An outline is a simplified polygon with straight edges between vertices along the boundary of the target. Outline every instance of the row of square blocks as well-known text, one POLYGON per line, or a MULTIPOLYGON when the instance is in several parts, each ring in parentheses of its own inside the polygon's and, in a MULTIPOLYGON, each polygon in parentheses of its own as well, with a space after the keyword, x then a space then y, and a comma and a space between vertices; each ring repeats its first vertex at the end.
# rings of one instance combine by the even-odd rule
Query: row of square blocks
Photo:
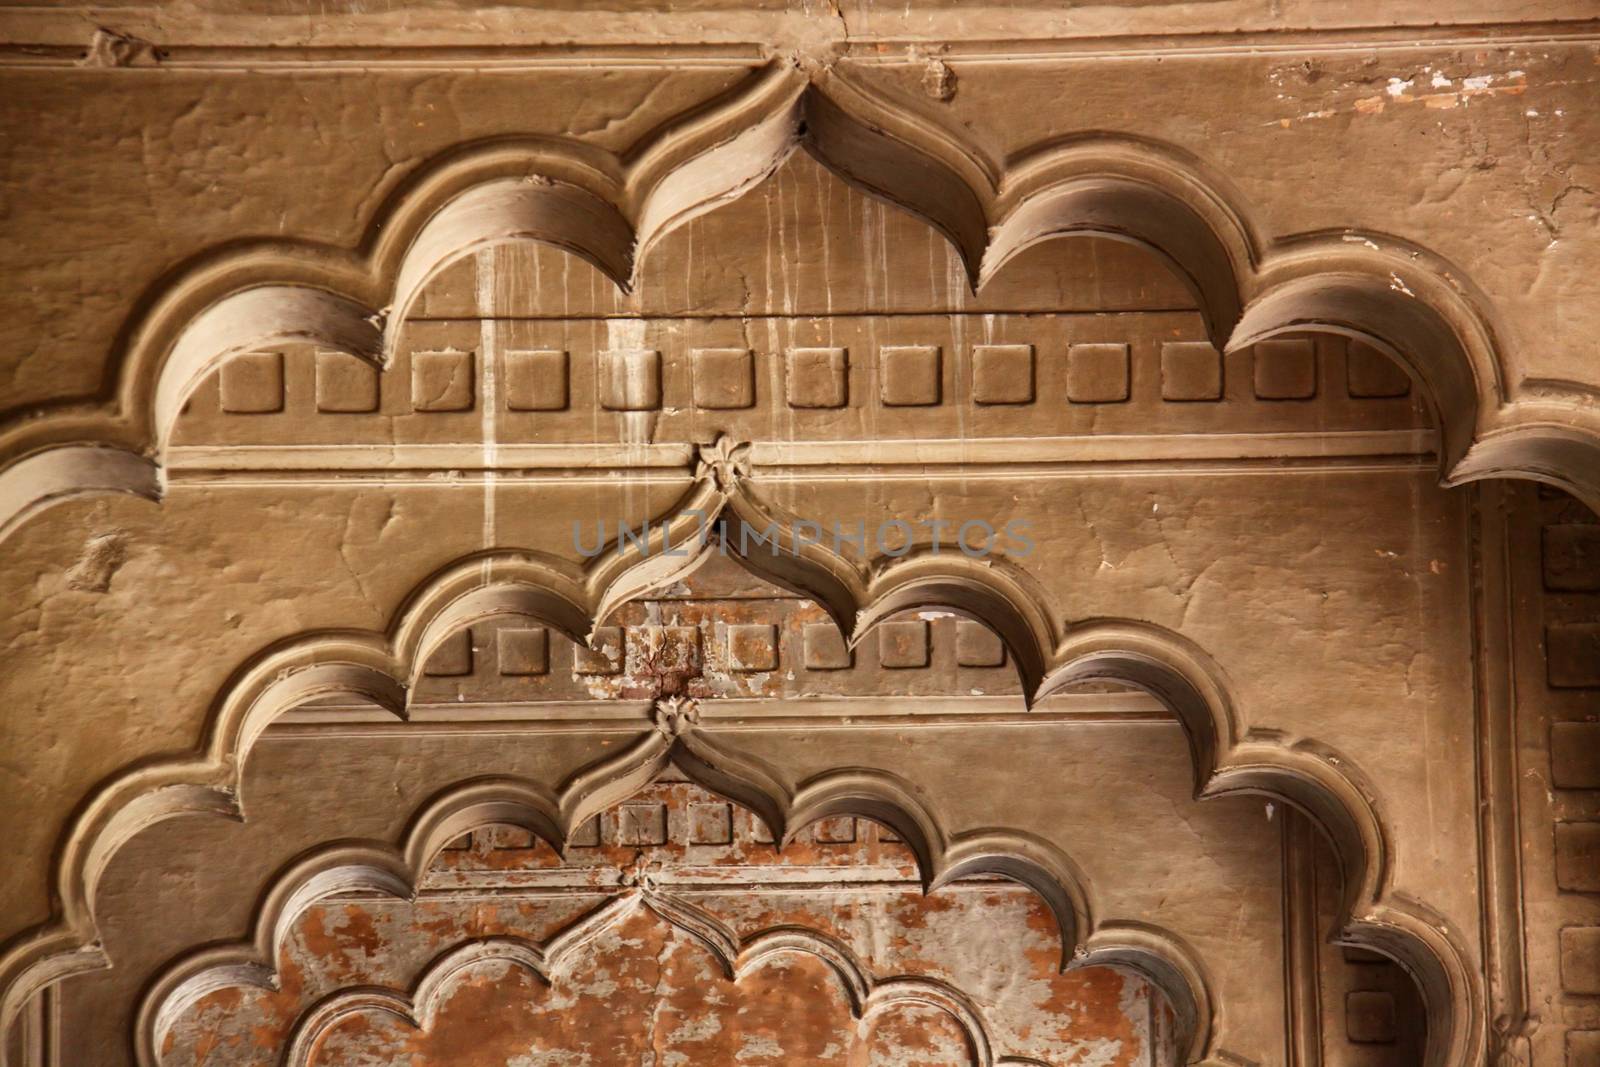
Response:
MULTIPOLYGON (((776 671, 780 661, 780 627, 765 623, 735 623, 719 627, 727 669, 738 674, 776 671)), ((550 634, 546 627, 503 626, 495 631, 495 662, 498 673, 507 676, 540 676, 550 672, 550 634)), ((926 619, 884 621, 875 628, 879 666, 889 669, 921 669, 931 664, 932 634, 926 619)), ((806 670, 845 670, 854 666, 854 656, 832 622, 812 622, 801 626, 801 659, 806 670)), ((600 676, 621 674, 625 665, 625 629, 619 626, 602 626, 596 630, 592 649, 574 643, 572 671, 575 675, 600 676)), ((976 668, 1004 667, 1007 655, 999 637, 982 624, 962 619, 955 623, 955 659, 958 666, 976 668)), ((434 677, 459 677, 473 674, 476 654, 472 631, 466 628, 444 639, 427 661, 424 673, 434 677)), ((699 670, 700 629, 694 626, 650 627, 683 666, 699 670)))
MULTIPOLYGON (((510 411, 559 411, 570 407, 570 353, 555 348, 504 351, 501 378, 495 386, 510 411)), ((477 352, 451 349, 411 353, 411 410, 425 412, 472 410, 478 401, 477 352)), ((1071 404, 1115 404, 1131 399, 1131 349, 1127 343, 1084 343, 1065 347, 1065 398, 1071 404)), ((878 348, 878 400, 890 407, 936 406, 943 402, 943 349, 937 345, 888 345, 878 348)), ((790 348, 785 354, 785 390, 787 406, 797 409, 836 409, 849 406, 851 351, 844 347, 790 348)), ((706 410, 744 410, 756 404, 755 356, 749 348, 696 348, 689 351, 692 404, 706 410)), ((1037 401, 1035 347, 1028 344, 985 344, 971 346, 971 399, 978 405, 1027 405, 1037 401)), ((1310 400, 1318 394, 1317 348, 1309 338, 1264 341, 1253 348, 1252 390, 1260 400, 1310 400)), ((653 348, 599 351, 600 407, 619 411, 648 411, 662 408, 662 354, 653 348)), ((1224 357, 1208 342, 1174 341, 1160 344, 1161 399, 1172 402, 1217 402, 1224 398, 1224 357)), ((263 352, 231 356, 220 371, 221 410, 231 413, 272 413, 285 408, 283 353, 263 352)), ((316 352, 315 408, 325 413, 369 413, 379 407, 379 377, 372 364, 343 352, 316 352)), ((1372 349, 1351 345, 1347 365, 1347 392, 1356 399, 1399 397, 1409 393, 1410 381, 1400 368, 1372 349)))
MULTIPOLYGON (((1551 523, 1541 529, 1542 585, 1550 597, 1586 597, 1600 592, 1600 523, 1551 523)), ((1551 620, 1544 629, 1547 684, 1553 689, 1600 688, 1600 623, 1551 620)), ((1554 722, 1550 734, 1550 786, 1557 790, 1600 790, 1600 723, 1589 721, 1554 722)), ((1600 894, 1600 821, 1557 821, 1553 826, 1556 887, 1564 893, 1600 894)), ((1566 993, 1587 997, 1600 996, 1600 925, 1570 925, 1558 931, 1558 962, 1562 987, 1566 993)), ((1573 1030, 1567 1036, 1568 1067, 1600 1067, 1600 1030, 1573 1030)))
MULTIPOLYGON (((586 821, 569 835, 566 847, 580 849, 605 846, 656 847, 668 845, 717 846, 775 843, 769 827, 754 813, 721 800, 692 801, 680 806, 641 797, 621 804, 586 821)), ((869 835, 883 842, 897 843, 901 840, 885 827, 849 816, 837 816, 815 821, 796 835, 803 843, 840 846, 868 843, 869 835)), ((498 826, 475 832, 479 849, 490 851, 513 851, 541 848, 539 839, 528 830, 507 826, 498 826)), ((473 834, 467 834, 447 847, 456 852, 474 847, 473 834)))

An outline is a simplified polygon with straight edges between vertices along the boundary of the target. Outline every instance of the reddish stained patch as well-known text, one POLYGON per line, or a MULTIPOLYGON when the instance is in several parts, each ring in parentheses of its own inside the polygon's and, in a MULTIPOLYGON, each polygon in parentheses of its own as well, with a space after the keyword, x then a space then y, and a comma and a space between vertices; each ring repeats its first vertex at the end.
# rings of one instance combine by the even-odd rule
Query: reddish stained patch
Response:
POLYGON ((431 1028, 418 1031, 356 1016, 343 1021, 321 1040, 312 1062, 318 1066, 405 1062, 412 1067, 498 1067, 543 1053, 568 1053, 594 1063, 672 1062, 670 1052, 687 1058, 679 1062, 763 1065, 847 1065, 856 1029, 839 985, 822 961, 803 957, 764 969, 737 985, 727 978, 703 946, 643 911, 598 939, 594 957, 548 986, 524 969, 503 963, 484 964, 456 981, 444 995, 431 1028))
POLYGON ((317 959, 330 977, 337 979, 349 979, 358 974, 364 963, 376 954, 383 941, 375 927, 372 913, 359 905, 349 904, 342 907, 315 905, 308 908, 298 924, 299 931, 308 952, 317 959), (340 917, 341 922, 330 930, 327 921, 340 917))
POLYGON ((372 915, 358 905, 350 904, 343 908, 345 922, 338 931, 343 941, 354 949, 359 949, 364 956, 369 957, 375 955, 380 945, 380 940, 373 923, 372 915))
POLYGON ((424 935, 432 947, 441 947, 461 939, 461 927, 453 911, 438 902, 427 901, 417 904, 411 924, 412 930, 424 935))
POLYGON ((233 987, 215 991, 200 999, 167 1035, 161 1057, 164 1067, 203 1067, 207 1062, 237 1067, 246 1064, 274 1064, 304 1003, 304 973, 293 956, 283 955, 279 962, 279 990, 273 991, 233 987), (212 1054, 222 1048, 228 1053, 213 1060, 212 1054))
POLYGON ((950 1015, 941 1010, 927 1007, 909 1007, 873 1017, 860 1048, 864 1054, 857 1062, 866 1067, 954 1067, 974 1062, 973 1050, 965 1031, 950 1015))
MULTIPOLYGON (((252 988, 229 987, 217 990, 200 998, 167 1034, 161 1049, 161 1061, 164 1067, 240 1067, 245 1064, 267 1064, 273 1062, 276 1050, 282 1047, 288 1024, 275 1025, 260 1021, 274 1016, 273 994, 252 988)), ((292 1019, 299 1006, 297 1002, 290 1007, 288 1018, 292 1019)), ((291 999, 298 1001, 297 991, 291 999)))
MULTIPOLYGON (((848 1067, 942 1067, 970 1062, 958 1028, 940 1012, 901 1017, 902 1008, 857 1028, 849 1017, 838 986, 819 961, 805 956, 785 957, 733 984, 701 945, 644 911, 602 937, 550 988, 517 967, 490 963, 470 971, 444 994, 433 1029, 417 1033, 379 1016, 351 1016, 319 1043, 318 1064, 405 1063, 412 1067, 499 1067, 540 1052, 581 1054, 598 1063, 671 1062, 668 1052, 686 1055, 688 1063, 809 1064, 848 1067)), ((1053 918, 1038 898, 1016 887, 923 896, 915 888, 853 900, 830 894, 765 897, 773 906, 744 911, 739 925, 752 930, 785 924, 819 930, 848 943, 865 926, 887 937, 893 973, 951 979, 953 973, 936 948, 949 940, 940 924, 967 922, 1022 899, 1029 902, 1021 917, 1032 934, 1023 971, 1033 982, 1032 1025, 1019 1035, 1031 1047, 1002 1050, 1033 1055, 1071 1049, 1090 1039, 1113 1056, 1095 1062, 1122 1067, 1143 1063, 1146 1039, 1140 1027, 1148 993, 1139 982, 1103 968, 1056 974, 1060 951, 1053 918), (909 937, 933 935, 914 947, 909 937)), ((502 927, 510 916, 524 923, 550 904, 569 914, 572 902, 521 900, 459 909, 453 919, 441 902, 428 902, 412 927, 425 944, 448 929, 470 939, 502 927)), ((286 1017, 251 1030, 252 1046, 267 1053, 281 1048, 288 1031, 286 1017)), ((288 1005, 276 994, 243 1004, 249 1018, 288 1005)), ((209 1040, 189 1044, 193 1051, 209 1056, 224 1036, 216 1031, 209 1040)), ((404 926, 385 922, 369 928, 403 933, 404 926)), ((371 906, 402 910, 404 902, 374 901, 371 906)), ((247 1063, 231 1051, 213 1062, 247 1063)), ((548 912, 537 925, 552 926, 548 912)))
MULTIPOLYGON (((752 813, 732 805, 732 836, 700 844, 690 829, 689 806, 729 803, 688 782, 652 783, 625 803, 667 810, 667 842, 643 847, 619 843, 619 807, 603 815, 601 844, 570 847, 565 857, 518 831, 478 830, 469 848, 447 852, 431 867, 427 884, 437 887, 497 886, 495 897, 345 900, 308 908, 282 955, 279 992, 227 990, 204 1000, 176 1028, 162 1059, 166 1067, 275 1062, 300 1011, 337 988, 368 983, 406 987, 425 963, 466 940, 509 936, 542 943, 608 897, 617 869, 636 859, 691 868, 700 884, 725 880, 736 891, 689 892, 685 900, 711 911, 745 938, 780 925, 814 930, 850 946, 874 974, 926 977, 1002 1001, 984 1002, 1002 1052, 1070 1062, 1090 1047, 1105 1067, 1128 1067, 1146 1061, 1150 1013, 1170 1014, 1142 981, 1102 968, 1060 974, 1061 944, 1055 918, 1036 894, 1000 880, 963 883, 923 896, 910 850, 866 818, 803 829, 784 850, 758 840, 752 813), (802 884, 778 885, 800 868, 837 870, 848 879, 867 877, 864 888, 818 892, 802 884), (556 894, 530 888, 555 872, 556 894), (995 987, 996 967, 1010 977, 995 987)), ((499 1067, 540 1052, 582 1054, 595 1063, 666 1061, 679 1052, 691 1063, 932 1066, 969 1062, 948 1016, 892 1013, 859 1027, 849 1018, 836 980, 812 957, 785 957, 733 984, 699 943, 644 912, 602 936, 551 987, 507 964, 481 964, 446 990, 434 1027, 419 1033, 383 1016, 353 1015, 325 1037, 316 1056, 321 1064, 407 1063, 409 1067, 499 1067)))

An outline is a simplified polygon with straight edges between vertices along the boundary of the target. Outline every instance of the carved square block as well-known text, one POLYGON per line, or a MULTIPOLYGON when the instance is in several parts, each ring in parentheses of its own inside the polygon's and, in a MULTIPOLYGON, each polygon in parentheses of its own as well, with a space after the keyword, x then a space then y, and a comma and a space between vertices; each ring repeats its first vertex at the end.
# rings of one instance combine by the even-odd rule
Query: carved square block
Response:
POLYGON ((1600 926, 1566 927, 1560 933, 1560 970, 1563 989, 1569 993, 1587 995, 1600 994, 1600 926))
POLYGON ((1034 347, 1029 344, 973 344, 973 401, 985 405, 1001 405, 1005 403, 1034 403, 1034 347))
POLYGON ((789 407, 807 409, 828 409, 844 407, 848 401, 848 353, 845 348, 796 348, 788 350, 786 365, 786 394, 789 407))
POLYGON ((1600 723, 1584 722, 1553 723, 1551 731, 1552 784, 1558 788, 1571 789, 1600 789, 1600 723))
POLYGON ((424 667, 424 673, 429 676, 442 677, 465 676, 471 674, 473 669, 473 649, 471 629, 463 629, 447 635, 429 654, 424 667))
POLYGON ((1558 592, 1600 592, 1600 524, 1551 524, 1542 530, 1542 558, 1545 589, 1558 592))
POLYGON ((599 352, 602 408, 615 411, 639 411, 656 410, 661 407, 661 359, 659 351, 651 349, 619 349, 599 352))
POLYGON ((878 628, 880 666, 891 669, 908 669, 925 668, 929 662, 929 629, 926 620, 897 620, 881 623, 878 628))
POLYGON ((935 345, 901 345, 880 347, 880 396, 883 403, 889 406, 931 406, 939 404, 941 399, 941 348, 935 345))
POLYGON ((855 818, 848 816, 842 816, 820 820, 812 826, 815 841, 822 844, 844 844, 853 843, 856 838, 855 818))
POLYGON ((1003 345, 976 345, 973 349, 973 398, 978 405, 1030 404, 1035 400, 1035 366, 1033 345, 1024 344, 1007 344, 1003 345))
POLYGON ((1572 1030, 1566 1034, 1566 1067, 1600 1067, 1600 1030, 1572 1030))
POLYGON ((1350 341, 1347 348, 1347 389, 1349 396, 1360 399, 1404 397, 1410 393, 1411 382, 1408 373, 1390 358, 1372 347, 1361 342, 1350 341))
POLYGON ((1191 402, 1220 401, 1223 395, 1223 361, 1221 353, 1208 341, 1192 342, 1165 342, 1161 349, 1161 387, 1163 400, 1177 402, 1191 402))
POLYGON ((830 622, 814 622, 805 624, 802 632, 803 662, 806 669, 826 671, 847 669, 853 666, 853 654, 836 626, 830 622))
POLYGON ((957 665, 964 667, 993 668, 1005 664, 1005 648, 998 635, 982 624, 971 620, 961 619, 956 623, 956 647, 957 665))
POLYGON ((487 843, 491 850, 498 851, 526 850, 536 847, 537 840, 531 831, 518 827, 506 825, 497 825, 486 828, 487 843))
POLYGON ((513 628, 504 626, 497 633, 497 662, 500 675, 525 676, 542 675, 548 673, 548 630, 543 627, 513 628))
POLYGON ((1130 394, 1130 362, 1129 345, 1120 343, 1087 343, 1070 345, 1068 349, 1067 382, 1067 399, 1074 403, 1115 403, 1128 401, 1130 394))
POLYGON ((700 628, 692 625, 676 625, 672 626, 651 626, 648 632, 649 647, 657 669, 690 675, 699 673, 701 662, 700 628))
POLYGON ((567 842, 568 848, 592 848, 601 845, 600 819, 598 815, 589 819, 580 826, 575 828, 569 836, 567 842))
POLYGON ((689 805, 688 816, 689 844, 702 845, 726 845, 732 843, 732 813, 730 804, 714 802, 699 802, 689 805))
POLYGON ((1259 400, 1303 400, 1315 397, 1317 390, 1317 367, 1314 343, 1309 339, 1294 338, 1268 340, 1257 343, 1253 349, 1254 394, 1259 400))
POLYGON ((512 350, 504 353, 504 385, 507 409, 513 411, 550 411, 565 410, 569 405, 569 357, 567 351, 554 349, 512 350))
POLYGON ((1346 993, 1346 1033, 1349 1041, 1358 1044, 1392 1044, 1397 1038, 1395 1004, 1392 994, 1385 991, 1359 990, 1346 993))
POLYGON ((636 802, 621 805, 617 812, 617 844, 628 846, 646 846, 661 845, 667 843, 667 809, 664 803, 636 802))
POLYGON ((436 351, 417 351, 412 353, 412 408, 421 412, 448 412, 471 410, 475 401, 474 352, 449 349, 436 351))
POLYGON ((317 411, 327 413, 369 413, 377 410, 379 403, 379 373, 376 367, 361 358, 339 351, 318 351, 315 356, 315 403, 317 411))
POLYGON ((222 363, 219 373, 220 406, 222 411, 230 413, 272 413, 282 411, 284 404, 283 357, 281 353, 245 353, 230 357, 222 363))
POLYGON ((616 675, 622 671, 624 663, 624 637, 622 628, 617 626, 603 626, 596 629, 590 647, 574 645, 574 673, 579 675, 598 676, 616 675))
POLYGON ((1557 623, 1546 626, 1547 683, 1553 688, 1600 688, 1600 623, 1557 623))
POLYGON ((1555 852, 1557 884, 1560 889, 1575 892, 1600 893, 1600 822, 1563 822, 1555 825, 1555 852))
POLYGON ((734 348, 700 348, 691 351, 692 388, 694 405, 711 410, 733 410, 751 408, 755 401, 754 364, 752 352, 748 349, 734 348))
POLYGON ((727 651, 730 670, 743 673, 771 671, 778 667, 777 626, 768 624, 729 624, 726 628, 727 651))

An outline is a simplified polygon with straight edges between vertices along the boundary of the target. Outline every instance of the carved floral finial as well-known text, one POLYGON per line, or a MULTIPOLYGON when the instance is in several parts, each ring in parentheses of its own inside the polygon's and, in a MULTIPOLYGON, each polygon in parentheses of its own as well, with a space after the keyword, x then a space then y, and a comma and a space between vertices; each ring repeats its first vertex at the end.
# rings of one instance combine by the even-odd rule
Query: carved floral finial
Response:
POLYGON ((669 739, 677 739, 700 722, 699 704, 692 698, 675 695, 658 699, 653 707, 653 718, 656 730, 669 739))
POLYGON ((626 864, 619 867, 618 880, 619 885, 626 888, 636 888, 647 892, 654 891, 658 885, 658 875, 663 866, 659 860, 647 860, 643 851, 635 852, 633 859, 626 864))
POLYGON ((936 57, 928 59, 924 67, 922 82, 923 89, 930 98, 944 102, 951 100, 956 93, 956 75, 947 63, 936 57))
POLYGON ((737 487, 740 479, 750 476, 752 470, 750 460, 751 445, 747 442, 739 444, 727 435, 721 435, 714 444, 699 446, 696 480, 713 478, 718 490, 724 493, 732 493, 737 487))
POLYGON ((131 35, 117 32, 102 27, 95 30, 85 53, 78 61, 79 66, 97 68, 122 68, 140 66, 153 66, 160 62, 163 54, 154 44, 131 35))

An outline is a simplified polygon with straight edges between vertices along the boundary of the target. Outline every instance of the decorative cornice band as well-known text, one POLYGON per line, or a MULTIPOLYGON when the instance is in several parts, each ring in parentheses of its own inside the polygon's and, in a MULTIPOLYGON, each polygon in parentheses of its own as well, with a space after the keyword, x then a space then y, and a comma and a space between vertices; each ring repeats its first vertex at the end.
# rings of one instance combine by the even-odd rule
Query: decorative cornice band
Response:
MULTIPOLYGON (((234 18, 223 31, 180 25, 166 14, 149 68, 213 71, 534 70, 606 67, 755 67, 773 57, 773 37, 733 32, 721 41, 674 37, 670 26, 659 26, 653 45, 641 45, 567 30, 564 43, 546 43, 524 28, 525 41, 506 45, 506 35, 464 36, 450 44, 435 43, 442 33, 460 34, 459 21, 432 34, 434 41, 409 43, 402 28, 375 23, 368 32, 325 43, 304 43, 306 19, 295 18, 291 39, 273 40, 287 20, 272 16, 234 18)), ((973 38, 933 23, 922 32, 887 27, 881 32, 848 32, 829 42, 838 56, 867 66, 921 62, 931 53, 947 60, 993 63, 1110 59, 1185 58, 1414 51, 1443 48, 1584 45, 1600 41, 1600 19, 1583 18, 1534 21, 1484 21, 1447 25, 1430 23, 1314 28, 1156 32, 1020 32, 1007 36, 973 38)), ((89 52, 82 15, 68 10, 28 9, 5 12, 0 68, 73 69, 83 66, 89 52)), ((121 34, 158 36, 131 11, 111 24, 121 34)))
MULTIPOLYGON (((1430 469, 1437 463, 1438 434, 1430 429, 1376 431, 1194 434, 1102 435, 1014 438, 751 443, 750 462, 765 475, 793 473, 809 479, 850 478, 866 473, 891 476, 899 470, 919 479, 945 474, 964 478, 982 475, 1040 477, 1207 469, 1228 470, 1265 465, 1275 471, 1304 465, 1318 469, 1354 465, 1362 469, 1430 469)), ((475 472, 495 471, 497 481, 554 482, 615 481, 618 476, 646 470, 680 473, 686 483, 694 446, 687 444, 497 444, 491 456, 480 443, 399 445, 177 446, 167 450, 167 484, 244 485, 291 480, 324 480, 339 483, 371 476, 390 484, 410 480, 438 486, 444 473, 450 481, 472 481, 475 472)))

